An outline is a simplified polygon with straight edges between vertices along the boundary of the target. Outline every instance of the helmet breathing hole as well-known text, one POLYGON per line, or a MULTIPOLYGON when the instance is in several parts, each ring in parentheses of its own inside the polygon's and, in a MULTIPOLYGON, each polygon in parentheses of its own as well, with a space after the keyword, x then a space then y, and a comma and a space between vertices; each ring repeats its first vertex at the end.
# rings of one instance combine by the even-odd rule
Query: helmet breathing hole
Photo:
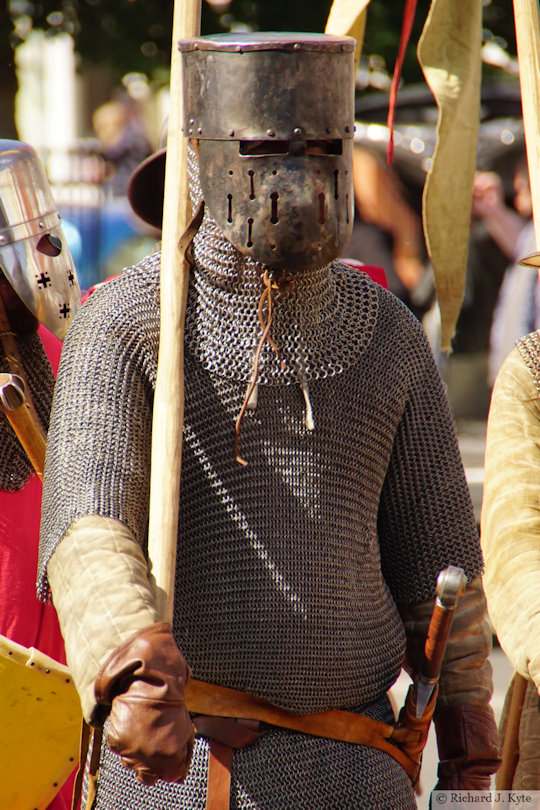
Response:
POLYGON ((334 174, 334 198, 337 200, 339 197, 339 171, 335 169, 334 174))
POLYGON ((253 246, 252 235, 253 222, 254 222, 253 218, 250 218, 247 220, 248 224, 248 239, 246 244, 249 249, 253 246))
POLYGON ((319 225, 323 225, 325 221, 325 196, 322 192, 318 195, 319 207, 319 213, 317 221, 319 225))
POLYGON ((232 223, 232 198, 233 200, 232 194, 228 194, 227 196, 228 204, 228 212, 227 221, 228 223, 232 223))
POLYGON ((254 171, 249 169, 248 174, 250 178, 250 199, 253 200, 255 199, 254 178, 254 171))
POLYGON ((349 196, 347 193, 346 198, 346 224, 349 224, 350 222, 349 211, 349 196))
POLYGON ((270 220, 272 224, 276 224, 279 220, 278 211, 278 200, 279 196, 278 192, 274 192, 270 195, 271 201, 271 215, 270 220))

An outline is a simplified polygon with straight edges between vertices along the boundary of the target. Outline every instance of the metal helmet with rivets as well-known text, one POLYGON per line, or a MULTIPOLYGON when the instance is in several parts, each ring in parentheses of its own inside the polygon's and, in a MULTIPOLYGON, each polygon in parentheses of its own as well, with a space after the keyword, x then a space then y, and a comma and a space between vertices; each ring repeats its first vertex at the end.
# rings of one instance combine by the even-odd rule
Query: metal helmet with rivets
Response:
POLYGON ((225 34, 180 41, 179 46, 183 61, 184 93, 184 135, 198 141, 200 181, 205 204, 229 241, 242 253, 281 271, 322 267, 340 254, 351 235, 353 220, 352 150, 354 131, 354 39, 317 34, 263 33, 255 34, 225 34))
POLYGON ((45 170, 36 151, 29 144, 16 140, 0 139, 0 269, 29 311, 56 336, 63 339, 80 303, 81 293, 73 260, 61 226, 61 221, 45 170))

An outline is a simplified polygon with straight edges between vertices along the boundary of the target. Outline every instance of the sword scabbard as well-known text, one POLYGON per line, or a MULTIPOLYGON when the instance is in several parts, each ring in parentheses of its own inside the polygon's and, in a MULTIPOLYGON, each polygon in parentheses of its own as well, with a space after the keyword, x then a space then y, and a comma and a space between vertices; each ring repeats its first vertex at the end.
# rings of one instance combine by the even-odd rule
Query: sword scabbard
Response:
POLYGON ((431 703, 433 694, 436 690, 453 618, 458 601, 464 591, 466 584, 466 578, 463 570, 455 566, 450 566, 439 573, 437 584, 437 595, 431 618, 425 643, 423 660, 412 689, 411 699, 414 699, 417 720, 422 717, 431 703))
POLYGON ((424 660, 421 669, 421 675, 427 680, 437 679, 440 673, 442 663, 455 610, 455 606, 445 608, 437 599, 435 604, 426 639, 424 651, 424 660))

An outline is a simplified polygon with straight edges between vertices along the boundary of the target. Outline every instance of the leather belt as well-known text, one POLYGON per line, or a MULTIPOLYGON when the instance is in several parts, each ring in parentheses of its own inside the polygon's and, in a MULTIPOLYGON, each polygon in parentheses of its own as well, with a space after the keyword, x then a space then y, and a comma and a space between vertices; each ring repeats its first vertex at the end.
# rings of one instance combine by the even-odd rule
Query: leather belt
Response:
POLYGON ((398 761, 415 785, 419 775, 422 753, 436 700, 436 689, 422 718, 410 725, 413 694, 411 686, 397 725, 390 725, 356 713, 336 709, 314 714, 297 715, 277 707, 258 697, 236 690, 191 679, 186 686, 186 702, 198 734, 210 739, 210 754, 206 810, 228 810, 230 798, 230 772, 233 748, 242 748, 259 738, 270 726, 274 726, 336 740, 370 746, 384 751, 398 761))

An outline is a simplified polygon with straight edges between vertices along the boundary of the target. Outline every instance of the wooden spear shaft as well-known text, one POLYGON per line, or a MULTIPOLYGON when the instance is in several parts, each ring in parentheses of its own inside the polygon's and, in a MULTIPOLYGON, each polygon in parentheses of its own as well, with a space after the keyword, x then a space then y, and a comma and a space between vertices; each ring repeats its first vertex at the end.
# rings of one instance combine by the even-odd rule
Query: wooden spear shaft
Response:
POLYGON ((514 14, 524 127, 531 193, 534 225, 536 241, 536 249, 540 251, 540 122, 539 118, 540 102, 540 32, 538 0, 514 0, 514 14))
POLYGON ((171 59, 170 98, 165 176, 160 285, 160 331, 159 354, 154 401, 152 436, 148 552, 159 613, 162 619, 172 624, 180 486, 184 400, 183 366, 184 362, 184 325, 189 275, 189 268, 179 248, 180 239, 190 219, 190 208, 187 172, 187 140, 182 136, 183 91, 182 64, 177 44, 180 39, 196 37, 200 34, 201 0, 176 0, 174 4, 171 59))

